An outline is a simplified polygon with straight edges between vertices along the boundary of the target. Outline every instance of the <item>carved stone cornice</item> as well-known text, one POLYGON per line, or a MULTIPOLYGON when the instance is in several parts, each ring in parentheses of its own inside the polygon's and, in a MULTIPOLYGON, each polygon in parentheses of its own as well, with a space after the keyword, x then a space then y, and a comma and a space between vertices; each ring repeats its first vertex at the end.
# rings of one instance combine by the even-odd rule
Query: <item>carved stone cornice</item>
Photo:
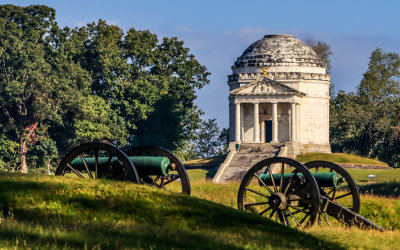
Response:
MULTIPOLYGON (((297 72, 267 72, 267 77, 271 79, 276 81, 283 80, 317 80, 330 81, 330 75, 328 74, 309 73, 297 72)), ((250 81, 255 80, 262 77, 263 72, 257 72, 253 73, 241 73, 233 74, 228 76, 228 83, 232 81, 250 81)))

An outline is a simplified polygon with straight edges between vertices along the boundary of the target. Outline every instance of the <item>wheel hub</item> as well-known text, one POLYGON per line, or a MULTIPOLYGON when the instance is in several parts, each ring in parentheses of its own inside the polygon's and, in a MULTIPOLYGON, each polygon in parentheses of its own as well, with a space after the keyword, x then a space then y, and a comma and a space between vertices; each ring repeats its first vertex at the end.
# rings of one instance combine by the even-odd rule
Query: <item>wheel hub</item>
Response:
POLYGON ((278 192, 271 195, 268 202, 270 206, 274 210, 283 210, 287 208, 287 200, 286 196, 282 193, 280 192, 278 192))

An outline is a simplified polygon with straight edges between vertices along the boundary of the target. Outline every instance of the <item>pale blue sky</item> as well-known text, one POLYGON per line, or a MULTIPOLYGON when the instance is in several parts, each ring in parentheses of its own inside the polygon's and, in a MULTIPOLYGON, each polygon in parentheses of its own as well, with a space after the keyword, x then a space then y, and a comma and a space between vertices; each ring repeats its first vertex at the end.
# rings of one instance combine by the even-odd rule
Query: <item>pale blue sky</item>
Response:
POLYGON ((294 34, 296 38, 303 40, 309 38, 323 41, 331 45, 333 53, 332 59, 332 74, 331 79, 337 90, 354 91, 368 65, 368 57, 377 46, 388 52, 400 53, 400 34, 398 26, 399 22, 400 1, 382 0, 337 0, 333 1, 269 0, 228 1, 216 0, 174 0, 154 1, 116 0, 110 1, 100 0, 94 1, 72 0, 0 1, 1 5, 8 3, 19 5, 42 4, 53 7, 56 11, 56 19, 61 26, 81 26, 99 19, 105 20, 109 23, 118 25, 126 30, 132 27, 136 29, 147 29, 161 36, 176 36, 185 42, 185 44, 202 64, 206 66, 211 73, 210 84, 198 92, 199 97, 196 103, 205 113, 204 118, 216 118, 220 127, 228 127, 228 96, 227 75, 231 73, 230 67, 238 56, 253 42, 261 38, 266 34, 294 34))

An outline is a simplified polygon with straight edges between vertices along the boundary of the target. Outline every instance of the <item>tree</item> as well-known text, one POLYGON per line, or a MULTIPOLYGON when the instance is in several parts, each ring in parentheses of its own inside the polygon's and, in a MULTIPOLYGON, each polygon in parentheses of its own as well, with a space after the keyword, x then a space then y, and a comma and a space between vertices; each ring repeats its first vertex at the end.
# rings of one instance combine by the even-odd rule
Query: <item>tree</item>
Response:
POLYGON ((17 142, 8 139, 3 136, 1 137, 0 138, 0 153, 1 151, 0 158, 0 170, 10 170, 15 169, 18 163, 18 151, 19 145, 17 142))
POLYGON ((196 132, 197 139, 195 144, 195 148, 198 157, 211 157, 216 155, 218 151, 217 152, 217 148, 220 144, 219 139, 220 132, 216 122, 216 119, 208 119, 207 121, 203 121, 200 123, 200 127, 197 133, 196 132))
POLYGON ((307 39, 306 38, 305 43, 313 49, 321 59, 322 61, 325 65, 327 72, 330 73, 331 69, 331 63, 329 58, 332 54, 331 48, 330 45, 324 42, 320 41, 316 41, 313 39, 307 39))
POLYGON ((331 135, 333 147, 354 151, 362 155, 370 157, 378 157, 382 160, 393 163, 400 162, 399 156, 399 148, 395 145, 398 141, 398 128, 400 120, 398 111, 400 110, 400 87, 399 83, 400 69, 400 56, 394 53, 385 53, 380 49, 375 49, 371 55, 368 70, 364 73, 363 78, 357 88, 357 94, 340 92, 333 101, 331 107, 331 135))
MULTIPOLYGON (((45 6, 35 6, 21 7, 10 5, 1 5, 0 10, 0 123, 4 147, 13 148, 9 142, 16 142, 19 148, 21 172, 27 172, 27 154, 42 154, 41 150, 47 147, 56 154, 63 154, 73 146, 84 141, 99 140, 106 140, 119 146, 146 144, 156 144, 172 150, 181 148, 186 141, 194 138, 194 130, 199 127, 201 111, 193 104, 196 97, 196 91, 209 82, 207 69, 195 59, 177 38, 165 38, 160 42, 155 34, 145 31, 137 31, 132 28, 125 35, 121 28, 101 20, 81 28, 71 29, 67 27, 60 29, 55 21, 55 10, 45 6), (57 149, 50 147, 54 141, 57 149)), ((40 164, 42 157, 33 157, 32 165, 40 164)))
MULTIPOLYGON (((75 31, 85 45, 83 56, 74 56, 80 59, 80 64, 89 72, 93 81, 92 86, 93 93, 105 99, 116 117, 124 117, 122 125, 129 134, 128 139, 132 145, 155 144, 173 150, 182 146, 185 140, 193 139, 193 132, 198 126, 201 112, 193 103, 196 96, 195 91, 209 82, 207 78, 209 74, 204 66, 200 65, 177 38, 164 38, 162 43, 159 43, 157 36, 147 31, 137 31, 133 28, 129 29, 125 37, 119 27, 107 24, 100 19, 98 23, 91 23, 86 27, 75 31)), ((119 141, 121 146, 125 145, 119 141)))
POLYGON ((219 143, 221 146, 221 148, 219 148, 219 155, 223 155, 227 153, 229 148, 229 128, 223 128, 220 133, 219 138, 218 136, 219 143))
POLYGON ((38 127, 42 121, 54 115, 57 103, 52 98, 54 90, 54 86, 51 81, 51 67, 47 61, 45 56, 47 47, 51 46, 45 38, 56 24, 54 20, 55 11, 45 6, 30 6, 23 8, 11 5, 2 5, 0 8, 0 46, 0 108, 2 112, 0 118, 4 132, 15 138, 19 142, 20 150, 21 172, 28 172, 28 167, 26 161, 26 157, 29 145, 35 143, 35 134, 38 127))
POLYGON ((19 152, 21 172, 28 172, 27 154, 31 146, 37 142, 37 134, 46 135, 40 140, 47 140, 52 137, 63 153, 65 148, 70 148, 73 144, 87 140, 107 138, 126 140, 126 131, 124 126, 117 126, 124 121, 121 117, 115 117, 105 101, 91 93, 91 78, 88 72, 81 67, 79 59, 83 50, 80 42, 82 37, 67 28, 61 30, 54 20, 55 11, 45 6, 36 6, 20 7, 9 5, 2 5, 0 9, 0 40, 1 46, 0 61, 0 126, 6 139, 18 142, 20 148, 19 152))
POLYGON ((158 45, 154 48, 154 56, 153 65, 148 67, 149 78, 154 86, 158 87, 157 93, 158 99, 151 99, 156 101, 154 105, 153 111, 149 113, 147 119, 140 119, 137 124, 138 129, 134 131, 134 144, 155 144, 173 150, 181 148, 187 141, 194 139, 194 131, 199 127, 201 111, 194 103, 196 97, 196 90, 201 88, 210 81, 207 78, 209 74, 206 70, 206 67, 201 65, 194 57, 187 48, 183 47, 183 42, 174 37, 172 38, 164 38, 162 43, 158 45))

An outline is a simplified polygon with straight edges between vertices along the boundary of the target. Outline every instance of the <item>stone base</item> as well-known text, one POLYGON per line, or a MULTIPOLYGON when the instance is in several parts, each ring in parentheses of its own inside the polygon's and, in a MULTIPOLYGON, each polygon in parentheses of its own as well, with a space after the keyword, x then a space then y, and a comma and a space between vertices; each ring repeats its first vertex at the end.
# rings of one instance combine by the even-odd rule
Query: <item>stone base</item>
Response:
POLYGON ((311 153, 332 153, 331 150, 330 145, 316 144, 303 144, 299 142, 286 142, 282 148, 281 149, 279 156, 282 157, 286 157, 294 159, 300 154, 311 153))
POLYGON ((328 145, 318 144, 302 144, 300 150, 299 154, 312 153, 332 153, 331 150, 331 148, 329 144, 328 145))

